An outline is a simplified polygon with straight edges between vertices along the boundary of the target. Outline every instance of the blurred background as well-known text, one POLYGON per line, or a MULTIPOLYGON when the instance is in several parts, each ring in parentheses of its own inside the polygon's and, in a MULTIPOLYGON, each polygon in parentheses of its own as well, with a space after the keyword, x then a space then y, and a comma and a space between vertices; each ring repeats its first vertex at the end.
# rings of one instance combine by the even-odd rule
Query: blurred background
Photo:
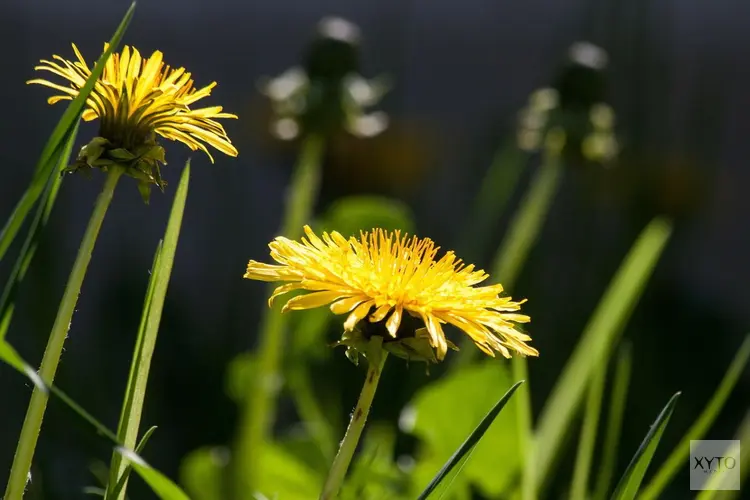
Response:
MULTIPOLYGON (((383 0, 376 2, 261 0, 163 0, 140 2, 124 42, 148 54, 161 49, 168 63, 189 68, 198 84, 219 83, 206 105, 221 105, 241 118, 225 125, 240 153, 237 159, 217 155, 213 166, 204 155, 194 153, 190 192, 149 385, 142 427, 159 426, 144 456, 171 477, 177 477, 181 459, 198 447, 231 442, 238 410, 224 388, 228 362, 254 346, 267 288, 242 278, 248 258, 268 261, 267 245, 280 226, 284 195, 296 158, 297 144, 279 141, 269 133, 270 104, 258 89, 258 80, 298 65, 321 17, 340 15, 362 28, 361 72, 366 78, 388 74, 393 86, 377 107, 389 114, 389 128, 375 138, 340 137, 325 150, 319 212, 344 195, 375 194, 400 198, 414 214, 417 233, 450 248, 468 248, 461 234, 496 149, 516 136, 518 114, 534 91, 558 82, 573 42, 588 41, 607 51, 606 101, 614 108, 620 155, 605 165, 566 155, 562 181, 539 239, 512 293, 530 299, 525 310, 533 319, 529 329, 542 356, 530 362, 535 411, 540 408, 601 295, 635 237, 655 214, 673 216, 676 230, 624 334, 633 342, 634 370, 619 463, 623 468, 660 408, 677 389, 684 392, 664 439, 675 444, 709 399, 750 324, 750 225, 750 170, 746 167, 750 76, 750 4, 736 0, 711 2, 648 0, 507 1, 383 0)), ((166 143, 169 164, 163 172, 170 186, 144 206, 133 182, 123 181, 105 220, 67 341, 56 384, 115 429, 153 252, 164 230, 179 173, 190 151, 166 143)), ((0 31, 7 46, 0 86, 5 111, 0 122, 0 220, 8 216, 29 181, 36 156, 64 108, 46 105, 47 90, 25 85, 37 61, 55 54, 70 58, 72 41, 93 62, 129 4, 128 0, 3 0, 0 4, 0 31)), ((39 363, 64 285, 103 175, 67 177, 41 246, 24 285, 9 340, 32 365, 39 363)), ((94 482, 88 467, 93 459, 109 460, 109 446, 57 401, 51 401, 35 460, 35 479, 43 485, 42 499, 81 498, 81 488, 94 482)), ((0 369, 0 476, 8 471, 29 396, 30 384, 5 366, 0 369)), ((441 373, 426 375, 420 365, 390 364, 374 407, 375 415, 395 419, 418 386, 441 373)), ((487 268, 531 175, 524 170, 509 209, 491 223, 470 259, 487 268)), ((320 380, 347 380, 339 401, 344 419, 354 402, 361 381, 356 369, 341 355, 320 367, 320 380)), ((750 383, 746 373, 708 437, 729 440, 747 408, 750 383)), ((680 475, 664 498, 683 498, 688 480, 680 475)), ((282 401, 279 426, 295 420, 294 409, 282 401)), ((79 131, 80 146, 97 131, 94 124, 79 131)), ((133 498, 149 497, 140 483, 132 480, 133 498)), ((12 258, 0 264, 0 276, 7 276, 12 258)), ((660 448, 657 463, 671 447, 660 448)))

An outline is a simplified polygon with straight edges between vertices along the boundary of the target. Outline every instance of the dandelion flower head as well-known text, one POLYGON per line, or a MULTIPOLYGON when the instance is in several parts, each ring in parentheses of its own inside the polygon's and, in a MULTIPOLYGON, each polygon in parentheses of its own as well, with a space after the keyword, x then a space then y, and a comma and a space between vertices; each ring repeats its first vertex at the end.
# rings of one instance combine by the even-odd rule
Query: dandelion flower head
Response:
POLYGON ((312 292, 295 296, 287 301, 281 312, 307 309, 328 305, 334 314, 347 314, 343 330, 352 332, 359 322, 384 323, 385 341, 396 338, 406 313, 424 323, 438 360, 444 359, 448 345, 442 324, 451 324, 466 333, 482 351, 493 357, 496 351, 509 358, 513 352, 537 357, 538 351, 525 343, 532 339, 517 329, 517 324, 531 321, 528 316, 517 313, 523 301, 515 302, 509 297, 501 297, 502 285, 475 286, 489 278, 485 272, 464 264, 450 251, 437 258, 439 248, 428 238, 407 237, 398 231, 390 233, 378 228, 347 239, 337 232, 323 233, 321 239, 306 225, 300 242, 277 236, 270 244, 271 256, 278 264, 249 261, 245 278, 271 282, 288 282, 276 288, 269 301, 269 305, 277 296, 296 290, 312 292))
MULTIPOLYGON (((224 129, 217 119, 237 118, 235 114, 225 113, 221 106, 192 109, 191 105, 210 95, 216 83, 212 83, 200 89, 195 88, 191 74, 181 67, 172 68, 164 63, 162 52, 156 51, 148 58, 143 58, 137 49, 125 46, 121 53, 113 53, 109 58, 87 101, 87 106, 82 116, 85 121, 101 120, 100 135, 117 148, 123 148, 131 152, 144 143, 155 133, 167 139, 182 142, 192 150, 202 150, 214 162, 206 144, 230 156, 237 156, 237 149, 233 146, 224 129)), ((43 85, 59 92, 48 99, 49 104, 75 98, 91 74, 91 70, 76 46, 72 44, 76 58, 72 62, 54 54, 51 60, 42 60, 35 70, 50 72, 66 80, 68 85, 61 85, 42 78, 32 79, 26 83, 43 85)))

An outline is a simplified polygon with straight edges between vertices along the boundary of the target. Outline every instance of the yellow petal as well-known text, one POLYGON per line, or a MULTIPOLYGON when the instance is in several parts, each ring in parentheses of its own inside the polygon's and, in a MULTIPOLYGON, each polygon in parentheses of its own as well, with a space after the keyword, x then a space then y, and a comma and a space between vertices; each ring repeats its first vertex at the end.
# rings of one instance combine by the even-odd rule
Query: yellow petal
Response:
POLYGON ((340 298, 340 292, 323 291, 297 296, 291 299, 290 299, 282 309, 282 313, 290 310, 300 310, 309 309, 322 306, 340 298))
POLYGON ((363 303, 356 307, 356 308, 347 318, 344 324, 344 328, 346 331, 350 331, 354 329, 355 325, 365 317, 374 303, 375 302, 371 300, 363 303))
POLYGON ((393 312, 389 318, 386 323, 386 328, 392 337, 396 339, 398 329, 400 325, 402 317, 403 309, 402 305, 398 304, 395 308, 393 312))

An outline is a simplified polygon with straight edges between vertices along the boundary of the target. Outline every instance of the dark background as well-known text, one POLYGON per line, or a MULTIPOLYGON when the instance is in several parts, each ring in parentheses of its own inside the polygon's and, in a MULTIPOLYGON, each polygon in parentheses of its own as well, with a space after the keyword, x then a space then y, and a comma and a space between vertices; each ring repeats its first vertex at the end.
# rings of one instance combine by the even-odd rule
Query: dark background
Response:
MULTIPOLYGON (((266 260, 267 244, 279 227, 283 196, 294 160, 294 152, 276 147, 265 132, 267 110, 255 84, 262 75, 276 75, 297 62, 320 17, 339 14, 359 24, 363 32, 363 74, 368 77, 388 72, 396 84, 379 107, 390 114, 393 127, 384 136, 326 156, 320 208, 341 195, 371 192, 401 197, 416 213, 418 234, 453 245, 496 146, 513 130, 515 116, 533 90, 551 83, 571 43, 585 39, 601 45, 610 53, 609 98, 616 111, 624 153, 610 170, 571 162, 540 239, 513 293, 528 298, 535 345, 544 355, 531 363, 535 409, 539 409, 611 276, 640 229, 658 212, 675 216, 676 230, 625 333, 633 341, 635 366, 624 429, 621 467, 672 392, 684 391, 656 462, 676 443, 710 397, 748 328, 750 291, 747 146, 750 76, 750 4, 739 0, 674 2, 638 0, 426 1, 386 0, 375 2, 314 1, 166 0, 140 2, 124 42, 147 54, 159 48, 171 64, 187 66, 199 83, 220 82, 206 105, 220 104, 241 118, 225 125, 240 154, 235 160, 216 153, 216 165, 194 153, 190 192, 150 381, 143 426, 159 425, 145 457, 173 478, 182 456, 199 446, 230 442, 237 410, 223 391, 227 361, 253 346, 265 288, 241 279, 248 258, 266 260)), ((115 428, 153 252, 163 232, 186 148, 170 143, 165 174, 171 186, 145 206, 129 179, 120 184, 101 233, 77 309, 56 383, 111 427, 115 428)), ((72 40, 92 62, 130 3, 126 1, 1 0, 0 31, 5 46, 0 87, 3 109, 0 125, 0 220, 8 215, 28 184, 35 159, 64 106, 47 107, 48 90, 24 85, 37 61, 54 53, 70 58, 72 40)), ((77 175, 66 179, 47 232, 24 285, 9 340, 29 362, 38 364, 66 279, 103 176, 88 180, 77 175)), ((43 481, 45 498, 79 498, 81 487, 95 483, 86 467, 93 457, 108 460, 108 446, 55 400, 49 406, 35 461, 35 481, 43 481)), ((8 472, 30 392, 29 384, 7 367, 0 369, 0 476, 8 472)), ((747 371, 708 437, 730 439, 748 406, 750 382, 747 371)), ((486 238, 485 267, 507 224, 506 216, 486 238)), ((688 481, 681 475, 670 489, 673 498, 684 498, 688 481)), ((97 131, 89 124, 79 134, 81 144, 97 131)), ((351 365, 340 363, 333 367, 353 380, 351 365)), ((409 395, 392 398, 394 415, 409 395)), ((12 258, 0 264, 0 276, 7 276, 12 258)))

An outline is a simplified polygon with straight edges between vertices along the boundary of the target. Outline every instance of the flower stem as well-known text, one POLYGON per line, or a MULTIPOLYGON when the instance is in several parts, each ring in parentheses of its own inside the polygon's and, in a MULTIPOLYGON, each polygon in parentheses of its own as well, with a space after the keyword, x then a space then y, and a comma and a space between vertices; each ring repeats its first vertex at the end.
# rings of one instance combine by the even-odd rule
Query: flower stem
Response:
POLYGON ((327 477, 320 500, 331 500, 336 498, 340 489, 362 433, 378 384, 388 352, 382 349, 382 336, 373 336, 370 340, 367 353, 369 366, 366 378, 355 409, 344 437, 327 477))
MULTIPOLYGON (((54 322, 42 360, 39 375, 46 385, 51 385, 53 381, 80 291, 98 234, 122 171, 121 167, 111 167, 102 190, 98 197, 79 249, 54 322)), ((33 391, 16 450, 4 499, 9 500, 21 499, 26 485, 49 394, 35 386, 33 391)))
MULTIPOLYGON (((280 370, 286 330, 287 317, 280 313, 281 301, 277 301, 273 308, 267 309, 261 323, 259 345, 257 353, 257 375, 253 380, 254 384, 248 391, 240 419, 233 470, 234 481, 233 492, 235 499, 247 498, 257 484, 263 447, 271 431, 274 420, 281 377, 280 370)), ((321 164, 324 144, 321 136, 311 135, 304 140, 287 196, 281 234, 293 240, 301 234, 303 226, 311 217, 318 194, 321 174, 321 164)))

